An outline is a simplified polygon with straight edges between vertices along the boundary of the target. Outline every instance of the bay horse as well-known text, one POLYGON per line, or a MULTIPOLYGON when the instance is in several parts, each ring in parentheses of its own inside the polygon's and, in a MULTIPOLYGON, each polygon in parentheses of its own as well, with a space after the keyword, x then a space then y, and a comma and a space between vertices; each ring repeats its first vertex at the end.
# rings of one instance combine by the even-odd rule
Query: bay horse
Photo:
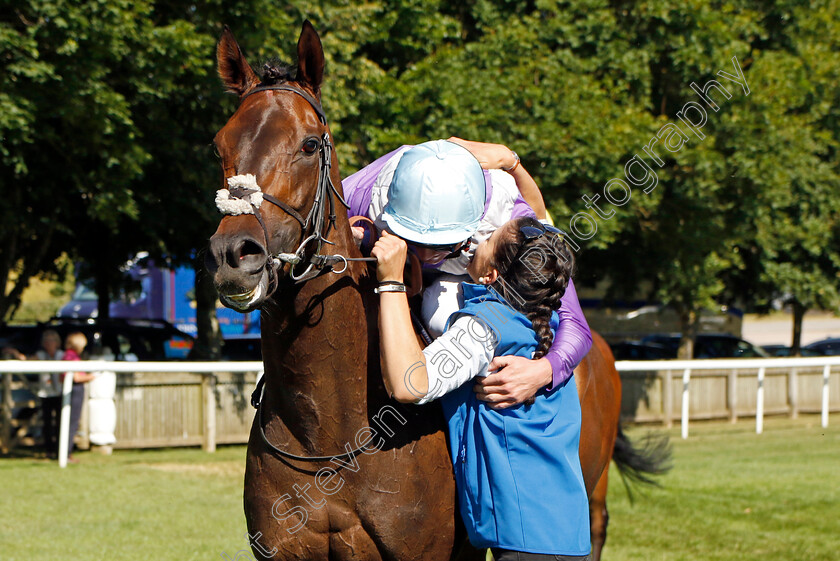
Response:
MULTIPOLYGON (((227 89, 241 99, 238 108, 215 138, 228 188, 217 202, 226 215, 211 239, 206 262, 224 305, 243 312, 261 308, 264 381, 248 444, 243 502, 252 549, 257 559, 412 560, 482 559, 485 553, 470 547, 457 515, 454 478, 446 446, 442 413, 437 405, 400 405, 387 396, 380 373, 377 323, 378 307, 371 278, 352 237, 328 125, 319 101, 325 60, 319 36, 307 20, 297 43, 298 69, 295 77, 269 66, 261 80, 247 62, 230 30, 225 28, 217 48, 218 72, 227 89)), ((590 500, 593 558, 599 559, 607 528, 606 492, 610 459, 629 472, 655 471, 621 434, 619 424, 621 387, 611 352, 601 337, 595 334, 593 348, 575 371, 583 415, 580 456, 590 500)))

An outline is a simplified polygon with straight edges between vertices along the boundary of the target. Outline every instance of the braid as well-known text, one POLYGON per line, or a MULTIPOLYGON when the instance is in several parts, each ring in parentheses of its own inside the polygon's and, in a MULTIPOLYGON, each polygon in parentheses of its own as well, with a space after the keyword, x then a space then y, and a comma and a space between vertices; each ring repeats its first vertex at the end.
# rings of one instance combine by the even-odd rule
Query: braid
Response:
POLYGON ((551 346, 553 339, 550 326, 550 319, 553 309, 544 305, 540 305, 534 312, 527 314, 538 337, 539 342, 533 357, 534 359, 543 358, 551 346))
POLYGON ((574 267, 574 257, 567 244, 555 235, 550 234, 529 240, 520 232, 523 226, 541 227, 533 218, 519 218, 509 229, 509 233, 497 245, 495 259, 499 277, 492 286, 510 305, 520 311, 530 320, 538 338, 538 343, 534 356, 535 360, 545 355, 553 343, 553 337, 550 326, 552 312, 559 309, 574 267))

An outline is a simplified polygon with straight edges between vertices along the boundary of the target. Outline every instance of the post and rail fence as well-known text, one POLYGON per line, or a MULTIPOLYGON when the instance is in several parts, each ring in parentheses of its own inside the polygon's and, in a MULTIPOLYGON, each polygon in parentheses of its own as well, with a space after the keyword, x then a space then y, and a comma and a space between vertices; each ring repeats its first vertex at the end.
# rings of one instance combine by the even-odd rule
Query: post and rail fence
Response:
MULTIPOLYGON (((18 442, 28 423, 15 418, 14 411, 37 408, 37 399, 15 402, 12 392, 24 386, 26 374, 72 371, 87 372, 114 372, 118 375, 114 399, 116 413, 115 448, 171 447, 200 445, 204 450, 213 451, 217 444, 247 443, 254 412, 250 405, 250 395, 263 368, 261 362, 137 362, 81 361, 70 364, 60 361, 0 361, 2 381, 2 406, 0 410, 0 452, 7 454, 18 442)), ((827 426, 829 411, 840 411, 840 357, 809 357, 803 358, 620 361, 615 364, 623 379, 622 416, 624 420, 639 423, 661 423, 669 427, 679 418, 683 438, 688 438, 689 421, 722 418, 734 422, 740 417, 756 417, 756 433, 762 433, 764 415, 788 415, 795 418, 799 413, 820 413, 822 426, 827 426)))
POLYGON ((762 434, 764 415, 788 415, 795 418, 801 413, 821 413, 821 426, 828 427, 829 411, 840 411, 840 356, 797 358, 747 358, 692 360, 618 361, 615 365, 622 378, 622 417, 633 422, 660 422, 670 427, 676 418, 680 420, 682 438, 688 438, 690 420, 727 418, 734 423, 740 417, 755 417, 756 433, 762 434))
POLYGON ((247 443, 253 417, 250 396, 263 369, 262 362, 135 362, 90 360, 69 363, 62 361, 0 361, 0 375, 2 379, 2 407, 0 411, 0 452, 7 454, 18 442, 26 424, 13 416, 15 409, 36 408, 36 401, 14 402, 13 391, 24 388, 26 374, 73 371, 78 372, 115 372, 118 377, 113 399, 116 411, 115 448, 171 447, 200 445, 205 450, 213 452, 218 444, 247 443))

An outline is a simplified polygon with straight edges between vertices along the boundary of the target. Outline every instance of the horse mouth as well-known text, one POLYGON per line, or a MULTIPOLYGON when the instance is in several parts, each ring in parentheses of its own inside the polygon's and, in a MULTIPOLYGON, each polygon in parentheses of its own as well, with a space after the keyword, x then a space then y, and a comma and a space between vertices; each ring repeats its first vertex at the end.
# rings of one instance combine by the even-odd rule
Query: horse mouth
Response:
POLYGON ((249 291, 236 294, 230 294, 220 293, 220 299, 223 305, 240 312, 247 312, 251 311, 259 306, 265 298, 267 285, 267 279, 264 273, 255 287, 249 291))

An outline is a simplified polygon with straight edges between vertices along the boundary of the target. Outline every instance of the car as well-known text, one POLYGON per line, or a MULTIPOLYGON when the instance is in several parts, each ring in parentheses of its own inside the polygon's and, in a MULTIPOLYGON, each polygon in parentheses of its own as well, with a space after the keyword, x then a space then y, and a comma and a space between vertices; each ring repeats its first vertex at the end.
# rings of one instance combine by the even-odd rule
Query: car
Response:
POLYGON ((34 354, 40 347, 40 338, 41 330, 39 330, 37 325, 31 324, 25 325, 8 325, 0 326, 0 353, 2 353, 2 359, 15 359, 14 352, 6 352, 10 349, 19 350, 25 354, 34 354), (31 341, 35 341, 35 346, 30 352, 31 341))
POLYGON ((222 348, 222 360, 229 361, 262 361, 261 335, 257 334, 252 334, 230 335, 224 338, 222 348))
POLYGON ((652 343, 643 343, 636 341, 622 341, 616 343, 610 344, 611 349, 616 360, 657 360, 673 358, 668 348, 658 344, 652 343))
MULTIPOLYGON (((771 356, 776 357, 791 357, 791 347, 786 345, 782 345, 765 345, 760 347, 771 356)), ((800 348, 800 356, 804 357, 815 356, 821 356, 821 353, 814 350, 802 347, 804 348, 800 348)))
POLYGON ((816 353, 816 356, 829 356, 840 355, 840 338, 826 338, 826 339, 812 343, 803 347, 803 350, 807 350, 816 353))
MULTIPOLYGON (((88 341, 86 353, 90 358, 95 348, 99 343, 110 352, 116 360, 151 361, 185 360, 193 347, 194 339, 165 321, 113 319, 107 320, 56 318, 44 323, 16 326, 3 326, 0 330, 0 347, 3 351, 3 358, 15 358, 8 349, 14 349, 28 356, 34 355, 41 346, 42 333, 48 329, 56 330, 64 343, 68 334, 77 331, 83 333, 88 341)), ((26 386, 13 391, 12 400, 17 403, 37 402, 36 393, 38 374, 23 375, 26 386)), ((27 406, 13 408, 12 413, 16 419, 30 418, 37 409, 27 406)), ((103 358, 109 358, 105 352, 103 358)))
POLYGON ((92 351, 94 344, 99 341, 117 360, 154 361, 186 360, 193 346, 194 338, 162 320, 109 319, 111 320, 64 318, 55 318, 47 322, 24 326, 8 326, 0 330, 0 340, 3 348, 11 347, 29 356, 35 353, 40 347, 41 335, 46 329, 52 329, 58 332, 63 342, 69 333, 76 331, 82 332, 88 339, 88 352, 92 351))
MULTIPOLYGON (((694 353, 693 358, 698 359, 723 358, 765 358, 770 356, 767 352, 755 345, 745 340, 729 334, 698 334, 695 340, 694 353)), ((663 346, 668 350, 669 358, 677 358, 678 351, 681 340, 681 334, 657 334, 644 337, 641 342, 645 344, 655 344, 663 346)))

